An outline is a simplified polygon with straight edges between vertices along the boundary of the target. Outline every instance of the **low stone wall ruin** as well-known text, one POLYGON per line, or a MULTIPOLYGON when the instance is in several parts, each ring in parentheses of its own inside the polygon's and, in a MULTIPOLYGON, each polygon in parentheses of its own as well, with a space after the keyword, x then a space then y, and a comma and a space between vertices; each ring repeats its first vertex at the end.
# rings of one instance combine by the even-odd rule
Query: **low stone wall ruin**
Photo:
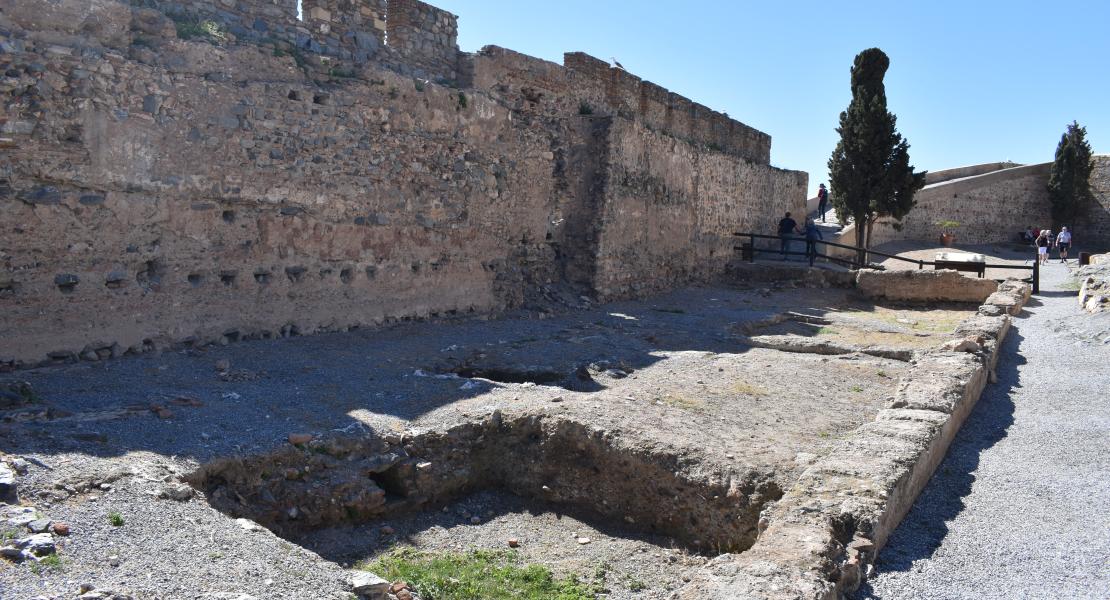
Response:
POLYGON ((868 298, 881 298, 893 301, 926 302, 957 302, 982 303, 996 291, 999 283, 993 280, 969 278, 954 270, 920 270, 882 271, 865 269, 856 272, 855 287, 859 293, 868 298))
POLYGON ((693 576, 692 581, 675 594, 676 600, 753 598, 793 600, 799 598, 833 600, 855 589, 870 571, 873 561, 946 454, 947 448, 978 400, 995 366, 1012 318, 1029 297, 1029 285, 1009 279, 980 308, 979 313, 959 326, 948 349, 920 353, 914 358, 912 370, 900 380, 898 390, 889 407, 881 411, 875 421, 864 425, 803 473, 798 482, 761 516, 759 537, 754 547, 740 555, 721 555, 693 576))

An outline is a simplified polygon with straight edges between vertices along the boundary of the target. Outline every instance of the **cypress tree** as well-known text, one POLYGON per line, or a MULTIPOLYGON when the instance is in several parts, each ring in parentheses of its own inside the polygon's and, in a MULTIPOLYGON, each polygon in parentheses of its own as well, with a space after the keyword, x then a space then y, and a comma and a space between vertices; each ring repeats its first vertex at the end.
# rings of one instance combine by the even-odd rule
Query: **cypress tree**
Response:
POLYGON ((1090 186, 1090 177, 1094 167, 1091 145, 1086 141, 1086 129, 1074 121, 1067 128, 1058 145, 1050 173, 1048 188, 1054 230, 1059 230, 1061 226, 1070 226, 1074 232, 1076 218, 1080 216, 1093 197, 1090 186))
MULTIPOLYGON (((896 117, 888 111, 883 79, 890 63, 888 56, 878 48, 872 48, 857 54, 851 72, 852 99, 847 109, 841 113, 837 131, 841 137, 829 161, 831 197, 832 205, 843 223, 849 215, 854 219, 856 228, 856 246, 869 248, 873 223, 880 217, 891 217, 900 222, 914 206, 914 193, 925 185, 925 172, 915 173, 908 154, 909 144, 896 129, 896 117)), ((860 251, 859 262, 866 262, 866 251, 860 251)))

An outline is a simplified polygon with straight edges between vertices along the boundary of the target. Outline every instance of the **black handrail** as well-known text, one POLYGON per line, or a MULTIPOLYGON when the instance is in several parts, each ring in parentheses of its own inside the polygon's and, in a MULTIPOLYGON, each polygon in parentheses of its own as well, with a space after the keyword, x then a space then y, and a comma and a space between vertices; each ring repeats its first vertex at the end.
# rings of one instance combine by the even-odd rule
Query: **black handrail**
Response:
MULTIPOLYGON (((854 251, 858 254, 862 252, 865 256, 870 254, 918 265, 918 269, 922 270, 927 265, 937 269, 938 262, 918 259, 913 259, 864 248, 821 240, 808 240, 796 237, 785 238, 784 236, 737 232, 732 235, 739 237, 746 237, 750 239, 750 253, 748 257, 749 261, 754 263, 757 250, 755 243, 756 239, 801 241, 807 243, 822 244, 854 251)), ((857 268, 877 269, 882 268, 873 264, 840 257, 836 257, 818 252, 804 252, 764 249, 763 252, 784 255, 799 255, 807 257, 812 267, 817 257, 857 268)), ((1028 270, 1032 271, 1031 281, 1034 293, 1039 293, 1039 261, 1035 256, 1032 265, 1013 265, 982 263, 980 275, 987 269, 1007 269, 1028 270)), ((741 246, 736 248, 738 250, 742 250, 741 246)))

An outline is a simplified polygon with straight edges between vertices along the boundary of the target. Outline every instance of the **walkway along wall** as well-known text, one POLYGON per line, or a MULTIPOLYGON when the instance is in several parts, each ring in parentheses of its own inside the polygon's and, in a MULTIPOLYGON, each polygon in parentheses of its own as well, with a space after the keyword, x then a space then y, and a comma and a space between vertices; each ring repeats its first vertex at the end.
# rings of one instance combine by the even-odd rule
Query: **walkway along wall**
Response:
POLYGON ((456 54, 451 20, 421 3, 365 3, 359 18, 307 1, 305 22, 286 21, 283 2, 211 3, 148 2, 145 9, 107 0, 35 1, 0 8, 0 91, 7 119, 0 126, 7 149, 0 149, 0 368, 79 359, 92 360, 164 347, 343 329, 407 319, 495 313, 528 304, 560 282, 599 298, 618 298, 714 278, 723 273, 735 229, 772 226, 777 214, 804 201, 805 175, 768 166, 770 137, 621 73, 578 70, 492 47, 476 55, 456 54), (313 49, 230 28, 323 35, 347 27, 376 39, 383 8, 420 13, 398 27, 415 27, 429 39, 375 55, 339 73, 344 44, 313 49), (223 24, 223 38, 178 39, 180 24, 154 8, 199 11, 223 24), (414 75, 444 63, 449 47, 462 89, 414 75), (625 92, 643 94, 647 89, 667 98, 664 104, 613 103, 625 92))

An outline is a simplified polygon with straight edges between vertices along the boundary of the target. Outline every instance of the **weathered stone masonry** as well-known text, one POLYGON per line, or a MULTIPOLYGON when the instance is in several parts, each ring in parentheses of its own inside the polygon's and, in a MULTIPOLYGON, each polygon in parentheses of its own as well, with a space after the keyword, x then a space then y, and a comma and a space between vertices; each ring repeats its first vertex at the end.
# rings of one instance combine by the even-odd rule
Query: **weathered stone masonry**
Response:
POLYGON ((618 298, 716 277, 727 263, 733 230, 772 223, 776 214, 804 202, 805 175, 768 166, 770 137, 597 61, 573 54, 565 67, 491 46, 472 56, 456 51, 454 16, 415 1, 304 2, 305 21, 288 16, 294 2, 226 1, 178 4, 145 0, 139 8, 107 0, 48 2, 41 0, 0 7, 0 89, 5 119, 0 133, 14 148, 0 151, 0 369, 52 360, 94 359, 170 345, 332 330, 404 319, 500 311, 523 304, 534 290, 563 281, 599 298, 618 298), (181 20, 204 17, 221 22, 223 40, 182 40, 174 33, 181 20))

